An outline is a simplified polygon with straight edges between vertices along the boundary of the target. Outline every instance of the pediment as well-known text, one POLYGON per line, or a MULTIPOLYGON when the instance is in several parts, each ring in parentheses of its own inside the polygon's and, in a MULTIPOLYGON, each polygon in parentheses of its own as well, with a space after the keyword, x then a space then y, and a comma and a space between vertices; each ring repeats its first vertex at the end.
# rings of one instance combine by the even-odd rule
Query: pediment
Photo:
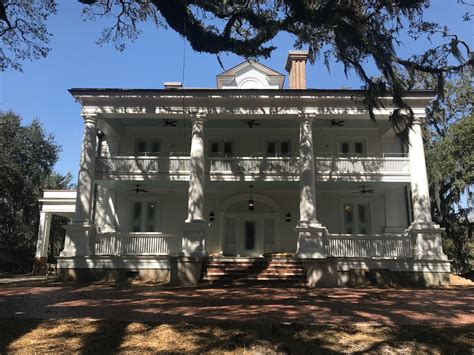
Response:
POLYGON ((278 72, 262 64, 252 60, 249 60, 241 63, 234 67, 218 75, 217 76, 217 89, 282 89, 285 79, 285 75, 278 72))

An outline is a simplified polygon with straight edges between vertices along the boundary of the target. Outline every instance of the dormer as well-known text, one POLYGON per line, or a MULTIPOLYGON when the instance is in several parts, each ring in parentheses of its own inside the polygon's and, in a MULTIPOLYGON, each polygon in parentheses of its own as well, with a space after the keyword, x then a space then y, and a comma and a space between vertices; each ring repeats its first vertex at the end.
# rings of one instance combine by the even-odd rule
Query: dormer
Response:
POLYGON ((219 89, 282 89, 284 84, 285 77, 286 76, 268 67, 253 60, 248 60, 216 76, 218 90, 219 89))

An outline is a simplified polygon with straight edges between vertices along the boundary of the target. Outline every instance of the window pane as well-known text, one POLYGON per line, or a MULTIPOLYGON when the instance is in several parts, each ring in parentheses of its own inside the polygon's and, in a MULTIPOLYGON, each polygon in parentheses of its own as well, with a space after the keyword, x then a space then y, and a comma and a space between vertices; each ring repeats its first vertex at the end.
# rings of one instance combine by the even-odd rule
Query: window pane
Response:
POLYGON ((146 231, 149 232, 154 232, 155 230, 155 225, 156 207, 156 203, 154 202, 148 202, 147 204, 146 225, 146 231))
POLYGON ((224 153, 227 155, 232 155, 233 151, 232 147, 232 143, 230 142, 225 142, 224 145, 224 153))
POLYGON ((267 154, 275 154, 276 150, 276 147, 275 142, 268 142, 267 145, 267 154))
POLYGON ((133 215, 132 223, 132 232, 140 232, 141 230, 142 216, 142 203, 140 202, 135 202, 132 207, 132 217, 133 215))
POLYGON ((352 204, 344 204, 344 229, 346 234, 353 234, 354 232, 354 226, 353 213, 354 213, 352 204))
POLYGON ((361 142, 356 142, 355 145, 355 152, 358 154, 363 154, 363 143, 361 142))
POLYGON ((286 155, 290 153, 290 144, 287 140, 286 142, 281 142, 281 153, 284 155, 286 155))
POLYGON ((347 142, 343 142, 341 145, 341 152, 344 154, 348 154, 349 152, 349 144, 347 142))
POLYGON ((146 148, 146 142, 142 141, 138 141, 140 142, 137 142, 137 152, 142 153, 147 151, 146 148))
POLYGON ((160 147, 159 142, 153 142, 151 145, 151 152, 154 153, 159 153, 160 151, 160 147))
POLYGON ((368 204, 358 204, 357 209, 358 207, 358 214, 357 212, 358 217, 359 233, 362 234, 369 234, 370 232, 369 213, 368 204))
POLYGON ((353 220, 353 208, 352 204, 346 204, 344 207, 345 221, 348 222, 352 222, 353 220))
POLYGON ((217 142, 213 142, 211 145, 211 153, 213 153, 214 154, 219 152, 219 144, 217 142))

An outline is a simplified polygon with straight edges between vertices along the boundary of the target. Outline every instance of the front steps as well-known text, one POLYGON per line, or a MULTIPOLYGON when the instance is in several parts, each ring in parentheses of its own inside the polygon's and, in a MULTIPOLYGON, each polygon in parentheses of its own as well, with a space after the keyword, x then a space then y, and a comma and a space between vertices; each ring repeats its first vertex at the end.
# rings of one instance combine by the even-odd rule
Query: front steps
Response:
POLYGON ((298 259, 285 257, 209 257, 204 261, 203 270, 202 281, 214 284, 242 284, 246 283, 253 284, 279 284, 301 286, 305 285, 306 279, 302 262, 298 259))

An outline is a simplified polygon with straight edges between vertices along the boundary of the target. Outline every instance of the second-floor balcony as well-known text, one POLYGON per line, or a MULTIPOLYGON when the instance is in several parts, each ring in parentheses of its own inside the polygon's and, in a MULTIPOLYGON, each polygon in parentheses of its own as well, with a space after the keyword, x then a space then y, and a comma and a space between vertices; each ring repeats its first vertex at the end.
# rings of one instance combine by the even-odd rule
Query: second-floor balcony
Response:
MULTIPOLYGON (((315 168, 317 181, 409 181, 410 176, 409 161, 408 157, 403 154, 386 154, 377 156, 315 156, 315 168)), ((123 155, 108 157, 97 157, 96 162, 96 175, 99 180, 145 180, 162 179, 174 181, 185 181, 189 179, 190 163, 189 153, 172 153, 165 156, 161 155, 143 156, 123 155)), ((292 156, 263 156, 232 156, 210 157, 206 159, 206 173, 211 181, 298 181, 300 170, 299 158, 292 156)))

